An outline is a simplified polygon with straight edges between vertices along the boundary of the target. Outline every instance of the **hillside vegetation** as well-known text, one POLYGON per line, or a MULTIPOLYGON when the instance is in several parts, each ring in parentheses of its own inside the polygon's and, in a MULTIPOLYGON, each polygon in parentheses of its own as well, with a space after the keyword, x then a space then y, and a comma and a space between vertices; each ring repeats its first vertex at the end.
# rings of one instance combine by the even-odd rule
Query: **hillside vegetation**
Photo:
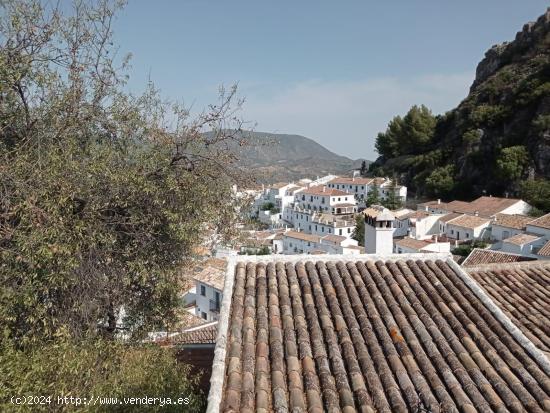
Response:
POLYGON ((550 9, 535 22, 526 24, 513 41, 492 47, 479 64, 468 96, 454 109, 441 116, 433 116, 429 109, 423 106, 415 106, 403 117, 397 116, 390 122, 386 131, 377 136, 376 148, 380 156, 371 166, 371 173, 400 176, 401 180, 418 196, 469 199, 480 195, 521 196, 541 210, 550 211, 550 9))

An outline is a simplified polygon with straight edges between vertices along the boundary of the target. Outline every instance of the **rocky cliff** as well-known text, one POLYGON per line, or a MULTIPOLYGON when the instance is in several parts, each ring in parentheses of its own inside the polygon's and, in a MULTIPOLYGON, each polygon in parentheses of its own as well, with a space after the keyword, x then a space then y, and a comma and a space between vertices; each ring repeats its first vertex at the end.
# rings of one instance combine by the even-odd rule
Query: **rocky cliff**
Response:
POLYGON ((387 173, 397 173, 418 195, 470 198, 483 194, 504 195, 521 195, 526 182, 538 182, 550 191, 550 9, 534 22, 526 24, 513 41, 494 46, 487 51, 484 58, 478 65, 475 79, 466 98, 453 110, 438 117, 428 148, 421 153, 400 153, 398 157, 380 157, 372 167, 387 173))

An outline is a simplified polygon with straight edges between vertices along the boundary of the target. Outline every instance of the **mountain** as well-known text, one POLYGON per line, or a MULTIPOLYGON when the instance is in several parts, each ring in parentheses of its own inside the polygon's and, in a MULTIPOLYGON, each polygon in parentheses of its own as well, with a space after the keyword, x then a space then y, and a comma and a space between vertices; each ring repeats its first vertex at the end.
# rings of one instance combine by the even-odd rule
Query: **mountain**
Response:
MULTIPOLYGON (((274 134, 262 132, 244 132, 245 146, 236 146, 232 149, 239 159, 241 164, 251 169, 257 176, 258 181, 264 183, 270 183, 282 181, 291 181, 306 177, 312 178, 329 174, 348 174, 354 169, 361 168, 362 159, 354 160, 347 157, 335 154, 313 140, 300 135, 274 134)), ((367 161, 367 165, 371 162, 367 161)))
POLYGON ((454 109, 441 116, 436 117, 432 126, 424 112, 417 107, 412 115, 394 118, 385 133, 378 134, 377 147, 382 156, 370 167, 374 173, 398 174, 416 195, 449 198, 472 198, 483 194, 521 196, 529 200, 542 209, 550 209, 550 9, 534 22, 526 24, 513 41, 494 46, 487 51, 484 58, 477 66, 476 77, 466 98, 454 109), (399 144, 413 141, 420 144, 399 144))

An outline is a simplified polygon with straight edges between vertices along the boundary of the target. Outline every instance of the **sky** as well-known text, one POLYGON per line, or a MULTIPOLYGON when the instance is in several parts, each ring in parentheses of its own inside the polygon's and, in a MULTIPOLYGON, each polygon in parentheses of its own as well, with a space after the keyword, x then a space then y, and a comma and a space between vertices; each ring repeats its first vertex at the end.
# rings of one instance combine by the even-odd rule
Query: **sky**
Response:
POLYGON ((435 114, 454 108, 467 94, 474 77, 477 64, 492 45, 511 40, 524 24, 535 19, 547 9, 549 0, 395 0, 391 1, 259 0, 131 0, 120 13, 114 25, 115 40, 120 46, 120 53, 131 52, 133 56, 128 87, 135 92, 142 91, 149 77, 167 98, 182 102, 196 112, 217 101, 219 87, 238 84, 238 95, 245 100, 240 116, 259 132, 299 134, 313 139, 336 153, 354 158, 375 159, 374 140, 395 115, 403 115, 413 104, 426 104, 435 114))

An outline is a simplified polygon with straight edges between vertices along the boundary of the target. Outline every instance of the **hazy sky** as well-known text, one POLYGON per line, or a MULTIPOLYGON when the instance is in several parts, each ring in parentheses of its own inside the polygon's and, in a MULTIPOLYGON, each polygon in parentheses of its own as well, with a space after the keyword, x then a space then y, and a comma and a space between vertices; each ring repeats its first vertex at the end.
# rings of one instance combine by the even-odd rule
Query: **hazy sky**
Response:
POLYGON ((219 86, 238 82, 240 96, 246 99, 241 115, 245 120, 257 123, 256 131, 299 134, 312 138, 335 152, 355 158, 375 159, 374 138, 395 114, 403 114, 413 104, 425 104, 438 114, 456 106, 466 95, 474 77, 476 65, 490 46, 513 38, 526 22, 536 19, 548 6, 548 0, 460 0, 328 1, 198 0, 162 1, 130 0, 115 24, 116 39, 124 52, 133 53, 130 87, 136 91, 142 90, 149 75, 167 97, 182 101, 198 110, 215 101, 219 86))

